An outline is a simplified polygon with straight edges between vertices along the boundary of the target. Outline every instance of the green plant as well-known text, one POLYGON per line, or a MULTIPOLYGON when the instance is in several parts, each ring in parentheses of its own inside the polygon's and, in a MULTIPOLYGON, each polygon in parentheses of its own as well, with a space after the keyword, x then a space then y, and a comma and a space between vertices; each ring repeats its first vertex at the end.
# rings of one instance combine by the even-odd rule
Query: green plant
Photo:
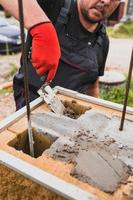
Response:
POLYGON ((15 76, 13 75, 17 72, 18 68, 16 64, 14 63, 10 63, 10 69, 9 73, 4 77, 7 79, 8 79, 13 76, 15 76))
POLYGON ((109 36, 116 38, 133 38, 133 23, 129 22, 126 22, 122 24, 118 27, 116 29, 112 27, 107 27, 107 32, 109 36))
POLYGON ((11 88, 7 88, 9 89, 0 89, 0 95, 7 95, 13 92, 13 89, 11 88))
MULTIPOLYGON (((107 86, 101 85, 100 88, 100 98, 110 101, 117 103, 122 104, 124 103, 125 93, 125 85, 119 86, 113 86, 105 85, 107 86)), ((133 77, 132 79, 129 92, 128 99, 128 106, 133 107, 133 77)))

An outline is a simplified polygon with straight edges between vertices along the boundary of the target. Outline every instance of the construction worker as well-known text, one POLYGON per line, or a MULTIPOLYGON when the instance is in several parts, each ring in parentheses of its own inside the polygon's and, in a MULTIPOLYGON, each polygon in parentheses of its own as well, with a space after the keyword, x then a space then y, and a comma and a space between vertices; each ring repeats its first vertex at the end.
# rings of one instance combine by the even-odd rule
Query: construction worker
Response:
MULTIPOLYGON (((93 96, 98 97, 99 91, 99 76, 102 76, 104 73, 104 69, 109 47, 109 42, 103 22, 103 20, 110 16, 120 3, 120 0, 64 0, 37 0, 42 9, 47 15, 54 25, 57 32, 60 45, 61 49, 61 56, 57 71, 55 76, 52 81, 51 86, 53 87, 57 85, 70 89, 93 96)), ((36 63, 31 63, 28 59, 29 71, 29 84, 31 101, 38 97, 37 91, 43 83, 41 76, 37 75, 35 70, 38 70, 36 63)), ((21 67, 19 71, 14 78, 14 93, 16 104, 17 110, 25 105, 23 83, 23 75, 21 67)), ((32 40, 31 35, 34 36, 35 32, 31 30, 28 36, 27 45, 27 50, 30 49, 32 40)), ((46 70, 40 70, 38 74, 45 74, 47 67, 46 70)), ((43 48, 48 52, 49 43, 43 48)), ((49 36, 46 32, 43 36, 44 40, 49 36)), ((38 56, 43 53, 38 50, 38 56)), ((51 57, 53 53, 51 50, 51 57)), ((40 23, 40 28, 42 26, 40 23)))
MULTIPOLYGON (((45 14, 36 1, 37 0, 23 0, 24 14, 24 22, 25 28, 27 28, 32 38, 32 65, 36 67, 36 71, 38 74, 43 73, 45 73, 45 71, 49 71, 48 78, 50 81, 54 77, 56 72, 60 56, 60 48, 56 32, 54 27, 47 16, 45 14), (48 35, 48 37, 43 38, 44 35, 48 35), (47 46, 47 50, 46 52, 44 48, 46 46, 47 46)), ((0 4, 8 11, 17 19, 19 19, 18 6, 18 0, 0 0, 0 4)))

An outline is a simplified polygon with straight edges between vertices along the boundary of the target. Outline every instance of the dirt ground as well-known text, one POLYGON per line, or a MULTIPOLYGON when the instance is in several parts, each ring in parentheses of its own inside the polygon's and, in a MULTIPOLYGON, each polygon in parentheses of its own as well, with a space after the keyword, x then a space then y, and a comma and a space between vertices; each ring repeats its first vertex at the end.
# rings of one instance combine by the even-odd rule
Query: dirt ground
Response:
MULTIPOLYGON (((11 76, 14 67, 17 68, 19 68, 19 65, 21 53, 16 53, 18 54, 6 55, 0 55, 0 85, 9 81, 12 81, 13 77, 12 74, 11 76)), ((1 92, 1 89, 0 92, 0 121, 6 117, 8 116, 15 111, 15 105, 14 101, 13 94, 8 92, 1 92)), ((7 18, 8 22, 12 24, 18 24, 17 20, 15 20, 12 16, 11 18, 7 18)), ((4 17, 4 14, 1 10, 0 13, 0 17, 4 17)))
MULTIPOLYGON (((13 76, 6 77, 10 74, 12 66, 13 65, 18 68, 19 66, 20 53, 14 55, 10 55, 4 56, 6 55, 0 55, 0 86, 3 83, 10 81, 12 81, 13 77, 13 76)), ((15 111, 15 105, 13 95, 12 93, 4 92, 0 92, 0 120, 1 120, 8 116, 15 111)))

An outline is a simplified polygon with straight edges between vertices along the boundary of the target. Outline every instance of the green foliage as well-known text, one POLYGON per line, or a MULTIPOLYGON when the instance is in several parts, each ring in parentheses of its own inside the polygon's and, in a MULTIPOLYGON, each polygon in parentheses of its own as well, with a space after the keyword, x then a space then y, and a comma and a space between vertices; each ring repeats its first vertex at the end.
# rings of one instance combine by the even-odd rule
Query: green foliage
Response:
POLYGON ((7 95, 13 92, 13 88, 11 87, 12 88, 4 89, 0 89, 0 95, 7 95))
POLYGON ((111 27, 107 27, 107 32, 110 37, 119 38, 133 38, 133 23, 129 22, 127 22, 122 24, 119 26, 119 27, 115 29, 116 28, 111 27))
MULTIPOLYGON (((125 85, 119 86, 105 86, 101 85, 100 88, 100 98, 110 101, 121 104, 123 104, 125 95, 125 85)), ((128 97, 128 106, 133 107, 133 77, 132 79, 131 84, 128 97)))
POLYGON ((9 73, 5 76, 6 79, 10 79, 9 78, 14 76, 16 73, 18 69, 17 65, 14 63, 10 63, 10 69, 9 73))

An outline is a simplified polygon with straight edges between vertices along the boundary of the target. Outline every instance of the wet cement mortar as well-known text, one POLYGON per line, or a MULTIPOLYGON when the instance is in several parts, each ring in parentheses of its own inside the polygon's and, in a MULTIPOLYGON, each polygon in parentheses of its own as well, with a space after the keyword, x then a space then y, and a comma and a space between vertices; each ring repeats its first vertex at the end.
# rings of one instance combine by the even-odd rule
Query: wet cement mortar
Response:
MULTIPOLYGON (((130 161, 133 157, 133 152, 130 144, 129 146, 123 145, 123 139, 119 141, 116 136, 111 138, 106 132, 109 131, 109 135, 111 129, 110 125, 115 127, 117 122, 119 121, 118 117, 114 118, 107 116, 102 113, 90 111, 85 112, 75 113, 71 107, 66 105, 65 115, 77 120, 70 121, 62 118, 62 119, 57 118, 57 122, 55 117, 56 125, 53 129, 59 125, 56 124, 62 124, 66 133, 66 126, 70 126, 71 128, 67 130, 68 134, 58 138, 55 143, 53 143, 49 149, 43 153, 46 154, 52 157, 52 158, 67 162, 73 163, 75 167, 71 173, 71 175, 80 180, 88 183, 92 185, 97 187, 106 192, 112 193, 116 191, 119 186, 124 183, 124 184, 128 183, 128 179, 131 174, 132 176, 132 169, 133 165, 132 160, 130 166, 130 161), (96 123, 92 131, 92 125, 87 131, 89 118, 93 121, 93 119, 96 123), (96 133, 96 126, 101 132, 99 136, 96 133), (75 126, 77 127, 77 131, 75 130, 75 126), (106 124, 103 124, 104 120, 106 124), (110 176, 107 175, 110 174, 110 176)), ((47 115, 40 114, 36 119, 39 123, 39 117, 45 121, 47 115)), ((129 126, 132 122, 127 122, 129 126)), ((48 121, 53 120, 50 117, 48 121)), ((128 132, 131 132, 131 126, 128 132)), ((111 131, 116 131, 115 128, 111 131)), ((125 131, 125 135, 128 131, 128 130, 125 131)), ((59 129, 63 131, 60 126, 59 129)), ((43 121, 40 122, 43 123, 43 121)))
POLYGON ((44 188, 38 184, 35 183, 19 174, 13 171, 2 165, 0 165, 0 200, 40 200, 65 200, 65 198, 63 198, 56 194, 44 188))
POLYGON ((91 108, 90 106, 83 106, 79 104, 78 104, 76 100, 68 101, 67 100, 62 102, 64 104, 65 108, 64 113, 63 111, 63 115, 67 116, 68 117, 73 119, 77 119, 88 110, 92 109, 91 108))
POLYGON ((67 143, 62 145, 53 145, 50 149, 45 151, 44 153, 48 155, 49 155, 55 159, 68 162, 73 163, 75 167, 74 168, 71 172, 71 175, 76 178, 82 181, 90 184, 97 187, 106 192, 112 193, 116 191, 119 187, 121 184, 125 184, 128 183, 128 179, 131 174, 132 176, 132 172, 131 167, 128 166, 123 162, 117 158, 117 154, 123 149, 119 149, 116 144, 115 146, 115 141, 112 139, 101 142, 98 141, 96 136, 91 134, 89 132, 82 130, 77 133, 76 132, 76 136, 69 138, 67 143), (107 175, 110 174, 110 176, 107 175))

